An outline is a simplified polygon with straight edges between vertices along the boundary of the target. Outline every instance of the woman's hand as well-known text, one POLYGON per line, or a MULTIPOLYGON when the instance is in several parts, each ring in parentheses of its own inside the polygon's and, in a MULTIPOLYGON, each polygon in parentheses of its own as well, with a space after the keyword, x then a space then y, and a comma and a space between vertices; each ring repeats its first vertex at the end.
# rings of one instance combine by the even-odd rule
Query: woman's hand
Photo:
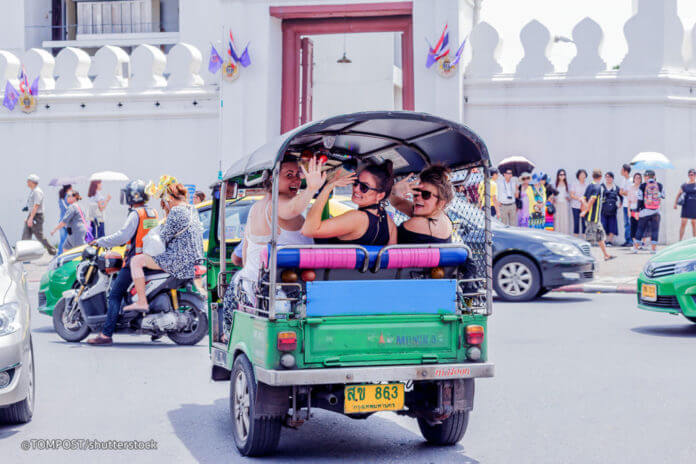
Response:
POLYGON ((413 195, 414 189, 418 187, 419 183, 416 177, 412 174, 399 181, 395 183, 392 189, 392 194, 400 198, 404 199, 408 199, 408 194, 413 195))
POLYGON ((344 171, 336 175, 331 181, 330 185, 331 189, 352 185, 356 178, 356 174, 351 172, 344 171))
POLYGON ((305 178, 308 190, 313 191, 318 191, 324 183, 326 179, 326 174, 321 171, 322 164, 318 162, 318 161, 315 155, 309 160, 307 170, 300 163, 300 168, 305 178))

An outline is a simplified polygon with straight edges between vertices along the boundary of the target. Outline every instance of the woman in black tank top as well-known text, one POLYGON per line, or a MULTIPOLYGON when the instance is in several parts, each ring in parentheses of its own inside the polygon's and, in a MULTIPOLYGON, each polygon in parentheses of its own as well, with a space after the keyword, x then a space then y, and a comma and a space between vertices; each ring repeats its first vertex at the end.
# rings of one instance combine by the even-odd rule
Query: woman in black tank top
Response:
POLYGON ((408 178, 397 183, 390 199, 395 208, 411 217, 398 227, 398 243, 405 244, 452 243, 453 225, 444 211, 454 197, 453 188, 449 179, 449 169, 441 165, 432 165, 421 171, 418 182, 408 178))
POLYGON ((307 214, 302 232, 306 236, 314 238, 316 243, 343 244, 376 245, 382 246, 396 243, 397 233, 395 225, 380 203, 389 196, 393 182, 392 168, 390 160, 380 165, 369 165, 357 175, 353 174, 338 176, 325 185, 307 214), (326 220, 321 219, 322 212, 334 188, 353 184, 353 190, 352 200, 360 208, 326 220))

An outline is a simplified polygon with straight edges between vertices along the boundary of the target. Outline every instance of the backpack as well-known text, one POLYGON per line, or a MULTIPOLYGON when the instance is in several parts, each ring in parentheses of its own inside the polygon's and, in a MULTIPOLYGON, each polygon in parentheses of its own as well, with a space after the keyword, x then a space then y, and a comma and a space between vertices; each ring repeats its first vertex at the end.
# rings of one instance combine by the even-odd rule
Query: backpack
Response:
POLYGON ((657 182, 649 182, 645 184, 645 189, 643 193, 643 201, 645 209, 655 210, 659 209, 661 202, 661 196, 660 187, 657 182))
POLYGON ((602 207, 602 212, 606 215, 616 215, 618 208, 618 194, 616 186, 611 189, 607 188, 604 184, 601 188, 605 191, 604 203, 602 207))

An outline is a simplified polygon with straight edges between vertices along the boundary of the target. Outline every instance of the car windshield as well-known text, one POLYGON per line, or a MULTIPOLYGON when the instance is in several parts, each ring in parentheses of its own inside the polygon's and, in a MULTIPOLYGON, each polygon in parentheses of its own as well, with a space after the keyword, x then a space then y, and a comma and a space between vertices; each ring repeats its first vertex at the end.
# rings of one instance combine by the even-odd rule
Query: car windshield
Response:
MULTIPOLYGON (((236 241, 241 240, 244 234, 244 226, 246 223, 250 209, 255 200, 247 199, 243 199, 236 202, 230 203, 226 206, 225 223, 225 234, 227 241, 236 241)), ((212 212, 211 207, 199 210, 199 218, 204 228, 203 237, 205 240, 209 239, 209 234, 210 220, 212 212)))

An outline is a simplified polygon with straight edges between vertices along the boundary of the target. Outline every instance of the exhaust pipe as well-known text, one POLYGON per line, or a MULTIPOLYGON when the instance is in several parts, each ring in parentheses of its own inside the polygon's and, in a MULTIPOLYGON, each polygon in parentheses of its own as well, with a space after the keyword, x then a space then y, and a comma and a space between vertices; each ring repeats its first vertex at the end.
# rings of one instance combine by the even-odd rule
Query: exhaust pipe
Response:
POLYGON ((334 406, 338 404, 338 398, 335 394, 328 392, 322 392, 317 395, 320 400, 326 401, 329 405, 334 406))

